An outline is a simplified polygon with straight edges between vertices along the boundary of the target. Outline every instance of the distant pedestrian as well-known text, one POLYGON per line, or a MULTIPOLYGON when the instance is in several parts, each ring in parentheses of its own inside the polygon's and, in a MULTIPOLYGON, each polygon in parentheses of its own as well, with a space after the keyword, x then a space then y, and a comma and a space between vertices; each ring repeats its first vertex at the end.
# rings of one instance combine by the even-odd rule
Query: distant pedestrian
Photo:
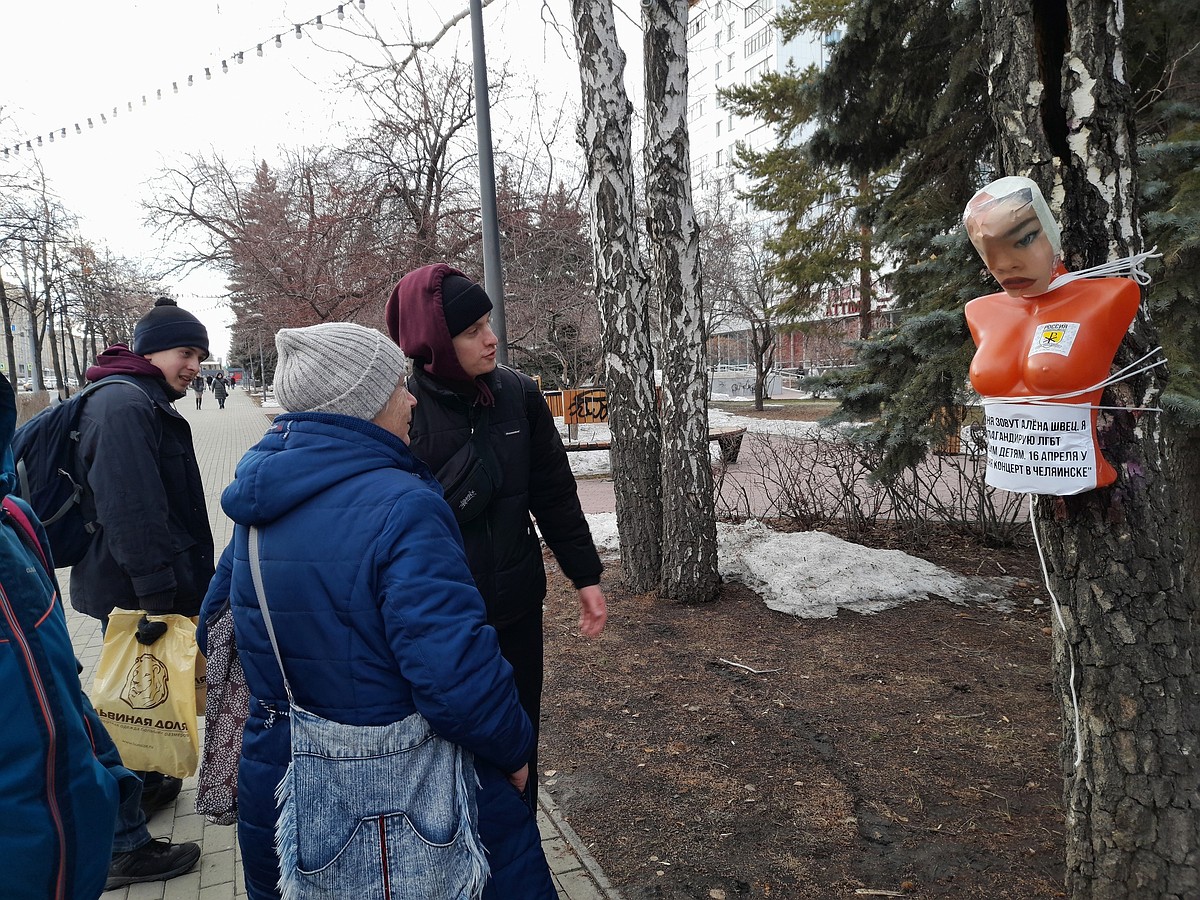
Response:
POLYGON ((205 389, 205 379, 202 375, 198 375, 192 380, 191 387, 195 394, 196 410, 201 409, 203 396, 205 389))
POLYGON ((219 373, 214 379, 212 386, 212 392, 219 405, 219 409, 224 409, 228 393, 228 387, 223 373, 219 373))

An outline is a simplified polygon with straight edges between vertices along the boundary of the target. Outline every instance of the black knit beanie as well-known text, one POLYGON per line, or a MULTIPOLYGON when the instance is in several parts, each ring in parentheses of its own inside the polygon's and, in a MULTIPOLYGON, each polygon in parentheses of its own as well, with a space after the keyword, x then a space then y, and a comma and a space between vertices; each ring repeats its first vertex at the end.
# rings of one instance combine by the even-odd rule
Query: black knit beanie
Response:
POLYGON ((447 274, 443 279, 441 287, 443 313, 451 338, 463 332, 484 315, 492 310, 493 304, 485 290, 479 285, 458 274, 447 274))
POLYGON ((201 350, 205 359, 209 357, 209 342, 206 328, 194 315, 179 307, 173 299, 163 297, 157 299, 154 307, 135 324, 132 351, 143 356, 159 351, 181 347, 193 347, 201 350))

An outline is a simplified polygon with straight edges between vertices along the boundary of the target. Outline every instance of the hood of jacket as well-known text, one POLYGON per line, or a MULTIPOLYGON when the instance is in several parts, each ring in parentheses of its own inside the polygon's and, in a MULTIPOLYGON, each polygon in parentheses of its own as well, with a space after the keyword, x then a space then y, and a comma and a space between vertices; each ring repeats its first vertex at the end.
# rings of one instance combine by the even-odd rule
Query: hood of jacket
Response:
POLYGON ((171 402, 186 395, 177 391, 169 385, 160 369, 144 357, 133 352, 126 345, 118 343, 109 347, 98 356, 95 364, 87 369, 85 377, 88 382, 94 382, 114 374, 145 376, 156 378, 171 402))
POLYGON ((434 264, 417 269, 404 276, 396 286, 385 308, 385 321, 389 334, 407 356, 415 361, 420 368, 434 376, 451 382, 470 383, 473 379, 461 368, 445 318, 442 301, 442 283, 447 275, 454 274, 466 277, 463 273, 445 264, 434 264))
POLYGON ((440 493, 440 488, 427 467, 413 456, 406 445, 397 437, 368 421, 344 415, 308 412, 279 415, 261 440, 244 455, 236 468, 234 481, 222 493, 222 508, 235 522, 248 526, 264 526, 334 486, 357 476, 381 469, 399 469, 416 475, 440 493))

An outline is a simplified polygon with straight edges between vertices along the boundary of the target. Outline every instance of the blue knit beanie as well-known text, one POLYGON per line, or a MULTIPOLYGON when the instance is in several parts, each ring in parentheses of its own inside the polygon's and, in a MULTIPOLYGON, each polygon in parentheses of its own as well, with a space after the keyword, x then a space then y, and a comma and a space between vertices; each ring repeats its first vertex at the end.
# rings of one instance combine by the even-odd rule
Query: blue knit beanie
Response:
POLYGON ((142 356, 159 351, 181 347, 193 347, 201 350, 203 360, 209 357, 209 342, 206 328, 194 315, 179 307, 173 299, 163 297, 157 299, 154 307, 135 324, 132 351, 142 356))

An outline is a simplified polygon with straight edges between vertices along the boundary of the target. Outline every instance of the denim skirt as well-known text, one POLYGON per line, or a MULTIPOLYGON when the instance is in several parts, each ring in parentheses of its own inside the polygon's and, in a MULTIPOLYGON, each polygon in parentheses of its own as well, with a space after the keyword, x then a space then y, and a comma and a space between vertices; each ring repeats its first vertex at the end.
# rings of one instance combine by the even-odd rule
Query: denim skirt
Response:
POLYGON ((419 712, 387 726, 354 726, 328 721, 293 704, 290 715, 292 761, 276 793, 280 811, 276 829, 276 842, 280 863, 280 889, 283 900, 311 900, 354 897, 363 900, 471 900, 481 895, 489 871, 478 835, 475 772, 470 752, 436 735, 419 712))

